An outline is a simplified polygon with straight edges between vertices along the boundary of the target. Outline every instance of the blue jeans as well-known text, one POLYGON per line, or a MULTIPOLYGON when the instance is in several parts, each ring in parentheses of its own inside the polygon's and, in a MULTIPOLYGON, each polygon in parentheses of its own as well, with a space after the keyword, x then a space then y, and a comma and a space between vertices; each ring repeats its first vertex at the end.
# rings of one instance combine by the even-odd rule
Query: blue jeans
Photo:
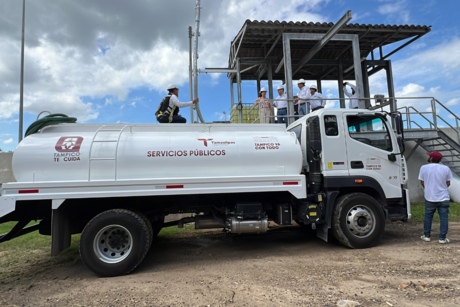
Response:
MULTIPOLYGON (((182 117, 177 115, 173 115, 171 123, 186 123, 186 119, 182 117)), ((160 123, 169 123, 169 116, 163 116, 159 118, 157 118, 157 121, 160 123)))
POLYGON ((440 218, 440 228, 439 239, 443 241, 446 237, 448 230, 448 218, 450 203, 449 201, 436 202, 432 202, 425 200, 425 208, 424 229, 424 233, 425 237, 430 237, 431 235, 432 220, 435 212, 438 210, 438 214, 440 218))
POLYGON ((307 104, 306 103, 302 105, 299 105, 299 112, 298 110, 300 117, 301 117, 307 114, 306 109, 307 104))
POLYGON ((287 119, 287 117, 281 115, 287 115, 287 109, 282 109, 284 110, 278 110, 277 115, 277 122, 280 123, 285 123, 287 127, 288 124, 287 119))

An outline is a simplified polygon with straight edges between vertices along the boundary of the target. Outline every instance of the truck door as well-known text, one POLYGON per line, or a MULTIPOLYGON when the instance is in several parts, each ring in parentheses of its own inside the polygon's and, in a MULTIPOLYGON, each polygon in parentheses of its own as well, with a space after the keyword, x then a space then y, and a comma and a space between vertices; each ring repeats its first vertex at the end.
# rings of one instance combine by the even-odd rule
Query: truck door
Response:
MULTIPOLYGON (((390 127, 388 122, 382 115, 350 113, 343 114, 346 131, 346 145, 348 156, 348 164, 350 176, 365 176, 373 178, 380 184, 387 198, 397 198, 402 197, 400 169, 401 167, 401 157, 397 154, 394 162, 389 160, 389 154, 394 153, 399 153, 397 142, 394 138, 394 134, 389 132, 390 127)), ((365 179, 362 183, 365 184, 365 179)))

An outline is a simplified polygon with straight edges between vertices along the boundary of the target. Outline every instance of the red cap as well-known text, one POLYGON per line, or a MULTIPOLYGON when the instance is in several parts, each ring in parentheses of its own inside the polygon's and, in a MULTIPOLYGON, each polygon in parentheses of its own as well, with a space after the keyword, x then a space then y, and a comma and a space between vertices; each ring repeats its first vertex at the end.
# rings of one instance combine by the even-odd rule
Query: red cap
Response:
POLYGON ((433 159, 438 161, 442 159, 442 154, 436 151, 432 152, 427 152, 427 156, 428 155, 433 158, 433 159))

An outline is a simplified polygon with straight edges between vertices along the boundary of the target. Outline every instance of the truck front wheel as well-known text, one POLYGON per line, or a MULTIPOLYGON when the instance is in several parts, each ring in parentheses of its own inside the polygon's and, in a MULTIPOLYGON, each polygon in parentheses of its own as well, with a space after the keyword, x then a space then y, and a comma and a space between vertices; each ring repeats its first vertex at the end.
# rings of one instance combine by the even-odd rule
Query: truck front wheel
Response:
POLYGON ((361 193, 354 193, 342 196, 337 201, 334 209, 333 220, 333 232, 338 241, 344 245, 351 248, 366 248, 376 246, 379 242, 384 231, 385 223, 384 213, 381 207, 377 201, 369 195, 361 193))
POLYGON ((82 233, 80 241, 80 252, 81 258, 86 267, 98 275, 106 277, 128 274, 138 266, 144 258, 151 245, 151 232, 143 217, 136 213, 128 210, 120 209, 115 209, 103 212, 92 219, 85 227, 82 233))

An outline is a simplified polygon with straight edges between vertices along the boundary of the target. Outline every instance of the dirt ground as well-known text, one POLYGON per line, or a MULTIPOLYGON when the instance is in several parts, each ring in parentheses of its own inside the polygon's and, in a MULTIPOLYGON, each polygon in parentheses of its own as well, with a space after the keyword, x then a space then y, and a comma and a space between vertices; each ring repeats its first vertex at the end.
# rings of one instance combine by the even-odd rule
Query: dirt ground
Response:
POLYGON ((81 261, 49 266, 32 264, 21 272, 20 276, 0 281, 0 306, 330 306, 336 306, 340 300, 353 300, 364 306, 460 306, 460 300, 460 223, 450 223, 451 244, 441 246, 437 241, 426 243, 420 240, 422 225, 418 223, 388 223, 381 245, 377 247, 363 250, 350 250, 334 242, 326 243, 315 237, 310 237, 298 227, 279 228, 260 235, 232 235, 214 231, 186 233, 175 239, 157 239, 142 265, 128 276, 109 278, 98 278, 85 268, 81 261))

